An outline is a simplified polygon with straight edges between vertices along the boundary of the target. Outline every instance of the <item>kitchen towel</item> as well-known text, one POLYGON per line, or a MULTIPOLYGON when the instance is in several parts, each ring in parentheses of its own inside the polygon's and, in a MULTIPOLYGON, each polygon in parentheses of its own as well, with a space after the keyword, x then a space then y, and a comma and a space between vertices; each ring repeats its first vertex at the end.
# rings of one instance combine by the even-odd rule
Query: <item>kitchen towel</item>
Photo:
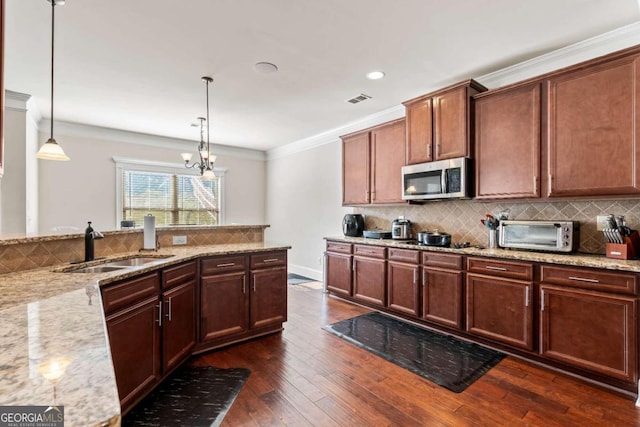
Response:
POLYGON ((155 216, 149 214, 144 217, 144 225, 143 236, 144 244, 143 249, 148 250, 156 250, 156 237, 155 220, 155 216))

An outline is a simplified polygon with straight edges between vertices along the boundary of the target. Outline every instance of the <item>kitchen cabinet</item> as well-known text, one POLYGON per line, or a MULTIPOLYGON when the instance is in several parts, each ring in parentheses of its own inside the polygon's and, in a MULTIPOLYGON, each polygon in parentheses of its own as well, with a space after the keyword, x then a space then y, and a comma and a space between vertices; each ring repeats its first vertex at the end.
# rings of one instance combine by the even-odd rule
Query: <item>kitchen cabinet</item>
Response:
POLYGON ((162 375, 161 352, 161 329, 162 315, 158 297, 160 290, 160 280, 157 273, 153 273, 102 288, 102 294, 111 353, 122 410, 126 412, 159 382, 162 375))
POLYGON ((635 384, 638 379, 637 329, 637 279, 635 274, 595 270, 582 268, 552 266, 542 266, 540 292, 540 354, 547 358, 612 378, 635 384))
POLYGON ((640 194, 640 145, 636 139, 640 133, 638 110, 640 75, 640 58, 638 54, 577 67, 571 71, 553 76, 547 80, 548 100, 548 197, 619 195, 640 194))
POLYGON ((472 79, 446 88, 440 91, 432 93, 404 102, 406 110, 406 133, 405 164, 413 164, 459 157, 472 157, 471 134, 471 96, 487 89, 472 79))
POLYGON ((390 248, 388 249, 387 276, 387 307, 395 311, 414 316, 419 316, 420 304, 419 294, 420 272, 419 259, 420 261, 420 252, 416 250, 409 250, 390 248))
POLYGON ((422 252, 422 318, 426 320, 457 329, 461 329, 463 325, 463 285, 462 256, 432 252, 422 252))
POLYGON ((192 350, 196 344, 196 292, 197 276, 196 261, 191 261, 175 267, 167 268, 162 271, 162 288, 161 303, 163 307, 162 332, 162 349, 163 373, 166 374, 175 368, 190 356, 192 350))
POLYGON ((386 305, 386 263, 385 259, 386 253, 386 248, 366 245, 354 245, 353 268, 353 295, 354 299, 367 303, 383 307, 386 305))
POLYGON ((325 285, 327 290, 333 292, 337 295, 348 296, 352 296, 352 265, 351 244, 332 242, 327 242, 326 246, 325 261, 325 285))
POLYGON ((286 252, 277 251, 248 255, 240 255, 209 257, 201 260, 200 343, 199 348, 204 349, 211 345, 215 346, 243 338, 251 337, 254 332, 259 333, 280 328, 287 318, 287 298, 286 289, 287 283, 286 252))
POLYGON ((541 82, 496 91, 486 92, 475 96, 475 149, 476 171, 476 199, 536 198, 540 197, 541 104, 541 82))
POLYGON ((363 131, 342 137, 343 157, 343 166, 342 170, 343 182, 343 205, 380 204, 402 203, 401 168, 404 164, 403 150, 405 137, 405 119, 400 119, 363 131))
POLYGON ((466 292, 466 328, 467 332, 516 347, 528 350, 533 350, 533 333, 532 274, 533 264, 477 258, 467 258, 466 292), (516 280, 511 277, 523 278, 527 280, 516 280))

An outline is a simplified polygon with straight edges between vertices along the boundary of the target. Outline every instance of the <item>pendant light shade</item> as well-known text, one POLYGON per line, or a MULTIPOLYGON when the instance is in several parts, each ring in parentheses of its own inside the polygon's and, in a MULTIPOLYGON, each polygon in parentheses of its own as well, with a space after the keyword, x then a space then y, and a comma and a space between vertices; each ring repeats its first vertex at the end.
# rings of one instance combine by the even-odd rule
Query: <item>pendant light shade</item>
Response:
POLYGON ((50 137, 37 153, 36 157, 40 159, 62 161, 67 161, 71 159, 65 154, 63 149, 56 141, 53 136, 54 124, 54 51, 55 7, 57 5, 62 5, 66 2, 63 0, 46 0, 51 3, 52 8, 51 39, 51 114, 50 137))

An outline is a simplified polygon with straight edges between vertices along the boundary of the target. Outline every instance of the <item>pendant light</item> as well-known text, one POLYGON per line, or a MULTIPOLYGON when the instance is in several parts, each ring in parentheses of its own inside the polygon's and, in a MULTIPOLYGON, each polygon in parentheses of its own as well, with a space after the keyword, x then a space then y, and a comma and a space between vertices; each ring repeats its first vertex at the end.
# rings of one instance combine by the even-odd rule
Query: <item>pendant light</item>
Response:
POLYGON ((64 152, 61 146, 56 141, 53 136, 54 124, 54 39, 55 17, 55 6, 64 4, 66 0, 46 0, 51 3, 52 9, 51 20, 52 18, 51 29, 51 114, 50 137, 46 142, 39 150, 36 155, 39 159, 63 161, 71 160, 64 152))
POLYGON ((201 161, 190 164, 189 163, 192 157, 192 153, 181 153, 186 168, 199 168, 203 180, 210 180, 215 178, 213 167, 216 157, 211 154, 210 148, 209 103, 209 83, 213 82, 212 78, 206 76, 202 78, 206 85, 206 118, 199 117, 201 134, 200 143, 198 147, 198 153, 201 161), (204 123, 206 120, 207 132, 206 145, 204 141, 204 123))

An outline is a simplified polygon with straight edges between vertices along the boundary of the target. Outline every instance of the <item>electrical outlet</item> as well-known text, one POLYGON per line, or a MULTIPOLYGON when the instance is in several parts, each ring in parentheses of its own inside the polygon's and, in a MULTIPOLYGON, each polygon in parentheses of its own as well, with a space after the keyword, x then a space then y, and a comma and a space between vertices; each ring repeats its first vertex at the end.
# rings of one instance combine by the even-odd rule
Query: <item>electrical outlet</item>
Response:
POLYGON ((173 245, 186 245, 187 243, 187 236, 173 236, 173 245))
POLYGON ((596 221, 596 223, 597 231, 601 231, 606 228, 610 228, 609 227, 608 215, 598 215, 596 221))

